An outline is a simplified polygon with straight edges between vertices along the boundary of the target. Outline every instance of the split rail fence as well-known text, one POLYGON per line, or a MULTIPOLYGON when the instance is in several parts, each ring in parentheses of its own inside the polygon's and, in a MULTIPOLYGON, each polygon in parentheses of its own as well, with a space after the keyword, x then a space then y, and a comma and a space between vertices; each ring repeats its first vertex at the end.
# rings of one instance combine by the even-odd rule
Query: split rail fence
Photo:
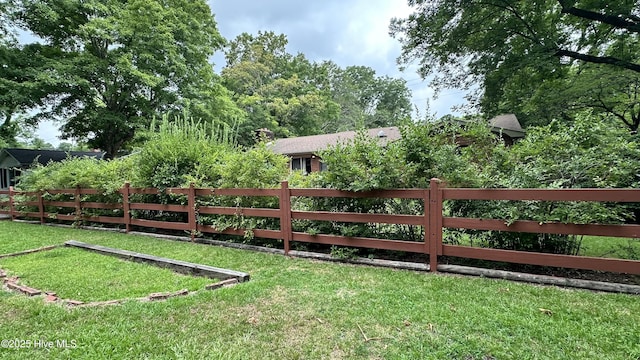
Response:
POLYGON ((640 202, 640 189, 466 189, 442 187, 439 180, 432 178, 429 189, 401 189, 364 192, 352 192, 329 189, 291 189, 285 180, 278 189, 223 189, 173 188, 163 191, 169 193, 187 195, 187 205, 178 205, 132 202, 130 196, 137 194, 158 195, 164 192, 154 188, 131 188, 128 183, 120 190, 121 202, 115 203, 83 202, 81 196, 101 194, 98 190, 77 188, 38 192, 0 191, 0 214, 7 214, 11 219, 24 218, 39 218, 42 224, 49 218, 70 221, 82 220, 95 223, 122 224, 128 233, 132 226, 161 229, 186 231, 192 234, 201 233, 244 235, 245 229, 220 229, 200 223, 199 215, 237 215, 279 219, 280 230, 252 229, 254 237, 283 240, 285 254, 289 253, 292 242, 298 242, 411 252, 429 255, 430 271, 437 271, 438 256, 448 256, 533 265, 640 274, 640 261, 506 250, 443 244, 443 228, 503 231, 514 232, 640 238, 640 225, 567 224, 563 223, 541 223, 534 221, 516 221, 508 224, 502 219, 443 217, 443 201, 447 200, 578 201, 619 202, 640 202), (292 197, 419 199, 424 201, 424 215, 380 214, 292 210, 292 197), (424 241, 411 241, 315 234, 293 231, 292 223, 295 219, 336 222, 412 225, 424 227, 424 241), (279 208, 248 208, 199 205, 197 199, 205 196, 278 197, 279 208), (133 210, 145 210, 186 213, 188 222, 158 221, 134 218, 131 214, 133 210), (83 209, 105 209, 122 210, 123 217, 83 215, 83 209), (38 201, 24 201, 19 205, 39 208, 37 212, 24 212, 17 209, 16 196, 34 196, 38 201), (75 201, 45 201, 44 194, 66 194, 72 196, 75 201), (76 209, 70 214, 49 213, 44 210, 49 206, 76 209))

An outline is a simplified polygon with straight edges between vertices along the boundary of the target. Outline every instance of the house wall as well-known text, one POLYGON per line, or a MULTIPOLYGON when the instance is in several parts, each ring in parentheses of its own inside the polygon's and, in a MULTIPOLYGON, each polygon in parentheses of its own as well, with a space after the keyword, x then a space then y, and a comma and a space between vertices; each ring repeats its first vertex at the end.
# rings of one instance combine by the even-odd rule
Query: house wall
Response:
POLYGON ((320 162, 320 158, 316 157, 318 156, 313 156, 311 160, 311 168, 312 172, 317 172, 321 171, 320 162))

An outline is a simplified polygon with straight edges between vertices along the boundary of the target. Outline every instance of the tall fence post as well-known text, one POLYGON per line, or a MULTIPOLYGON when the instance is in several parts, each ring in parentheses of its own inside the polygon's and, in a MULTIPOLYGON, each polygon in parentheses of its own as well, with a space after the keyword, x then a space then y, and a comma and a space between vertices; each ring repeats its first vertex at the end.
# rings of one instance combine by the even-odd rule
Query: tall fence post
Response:
POLYGON ((424 207, 424 220, 423 218, 424 224, 424 254, 430 254, 431 225, 430 214, 430 189, 424 189, 423 199, 424 207))
POLYGON ((43 195, 44 195, 42 191, 38 191, 37 193, 38 199, 38 204, 40 220, 40 223, 43 224, 45 223, 44 214, 44 202, 43 195))
POLYGON ((15 211, 15 207, 14 190, 13 186, 10 186, 9 189, 9 198, 10 216, 12 221, 15 220, 16 216, 15 211))
POLYGON ((82 216, 81 203, 81 194, 80 187, 81 186, 77 185, 74 192, 74 196, 76 215, 77 221, 81 221, 82 216))
POLYGON ((197 221, 196 216, 197 210, 197 206, 195 194, 195 188, 193 183, 190 183, 188 194, 188 209, 189 207, 188 218, 189 226, 191 230, 191 241, 195 241, 195 236, 197 232, 197 221))
POLYGON ((442 193, 440 187, 441 180, 434 178, 430 180, 429 199, 429 263, 431 272, 437 272, 438 258, 438 254, 442 252, 442 193))
POLYGON ((125 229, 126 233, 130 232, 131 221, 129 196, 130 194, 130 183, 126 181, 121 191, 122 195, 123 211, 123 221, 125 225, 125 229))
POLYGON ((281 189, 279 198, 280 216, 280 225, 281 233, 284 244, 284 249, 285 255, 288 255, 290 248, 290 242, 292 239, 292 227, 290 194, 290 190, 288 185, 288 181, 281 181, 281 189))

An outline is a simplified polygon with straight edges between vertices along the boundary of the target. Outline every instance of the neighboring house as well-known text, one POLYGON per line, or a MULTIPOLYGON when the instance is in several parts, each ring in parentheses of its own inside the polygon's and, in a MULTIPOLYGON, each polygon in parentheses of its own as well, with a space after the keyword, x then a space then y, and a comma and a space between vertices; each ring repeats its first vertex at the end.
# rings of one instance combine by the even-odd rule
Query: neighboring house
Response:
POLYGON ((6 148, 0 150, 0 189, 7 189, 11 186, 15 185, 17 179, 23 171, 29 168, 36 162, 45 165, 51 162, 58 162, 70 157, 90 157, 98 159, 103 159, 104 152, 88 152, 70 151, 48 150, 18 149, 20 148, 6 148))
MULTIPOLYGON (((490 119, 488 123, 490 131, 496 136, 501 138, 507 146, 511 146, 518 140, 525 137, 526 133, 522 128, 517 118, 514 114, 503 114, 490 119)), ((464 147, 469 145, 471 140, 465 138, 460 136, 456 138, 457 146, 464 147)), ((466 120, 461 120, 452 120, 464 128, 469 122, 466 120)))
MULTIPOLYGON (((317 154, 322 151, 341 142, 345 143, 355 138, 357 131, 347 131, 338 133, 287 138, 274 140, 270 145, 271 150, 276 153, 286 155, 291 159, 290 164, 291 170, 301 170, 307 173, 325 170, 324 166, 317 154)), ((386 127, 366 130, 371 138, 377 138, 382 145, 401 138, 400 130, 396 127, 386 127)))
MULTIPOLYGON (((324 170, 324 165, 319 157, 318 153, 336 144, 354 139, 357 133, 356 131, 347 131, 338 133, 287 138, 270 141, 270 147, 273 152, 290 157, 290 170, 301 170, 308 173, 324 170)), ((502 138, 506 145, 510 146, 516 141, 525 136, 525 132, 514 114, 505 114, 493 118, 488 122, 491 132, 502 138)), ((401 138, 401 133, 397 127, 385 127, 366 130, 368 135, 379 140, 382 145, 401 138)), ((269 138, 274 134, 266 129, 261 129, 256 131, 259 137, 265 136, 269 138)), ((469 145, 468 140, 461 138, 456 138, 458 145, 462 147, 469 145)), ((463 126, 467 122, 463 120, 455 120, 463 126)))
POLYGON ((525 137, 526 133, 521 126, 515 114, 503 114, 495 117, 488 121, 492 132, 499 135, 504 141, 506 145, 513 145, 515 141, 525 137))

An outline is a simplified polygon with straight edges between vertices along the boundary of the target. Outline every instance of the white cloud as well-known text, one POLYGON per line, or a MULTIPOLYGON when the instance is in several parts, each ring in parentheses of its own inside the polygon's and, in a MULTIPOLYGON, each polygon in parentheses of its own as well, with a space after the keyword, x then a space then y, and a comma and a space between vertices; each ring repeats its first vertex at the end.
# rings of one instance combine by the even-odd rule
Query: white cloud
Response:
POLYGON ((395 1, 361 1, 352 6, 349 10, 348 22, 344 33, 338 44, 339 52, 360 62, 367 62, 372 58, 384 65, 388 69, 395 66, 395 58, 400 54, 400 45, 396 40, 390 37, 388 28, 391 19, 395 17, 404 17, 411 13, 411 8, 402 0, 395 1))

